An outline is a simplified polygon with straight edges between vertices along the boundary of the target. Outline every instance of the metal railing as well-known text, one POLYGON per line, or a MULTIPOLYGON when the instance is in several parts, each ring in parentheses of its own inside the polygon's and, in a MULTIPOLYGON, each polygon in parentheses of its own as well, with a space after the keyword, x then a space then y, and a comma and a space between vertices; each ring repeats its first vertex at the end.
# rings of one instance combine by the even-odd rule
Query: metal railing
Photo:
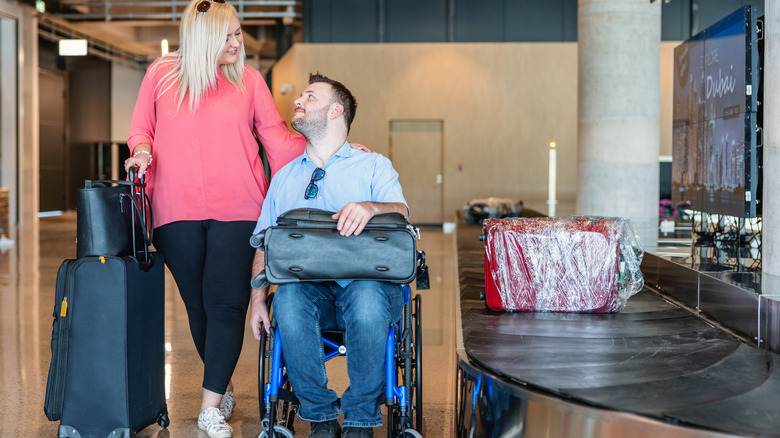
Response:
MULTIPOLYGON (((61 3, 62 7, 70 8, 73 12, 54 12, 44 14, 50 17, 65 19, 71 21, 106 21, 137 20, 160 21, 164 20, 178 21, 184 9, 190 1, 172 0, 150 1, 120 1, 104 0, 102 1, 65 1, 61 3)), ((262 19, 282 19, 290 22, 301 17, 302 0, 230 0, 231 4, 237 9, 239 20, 262 19)))

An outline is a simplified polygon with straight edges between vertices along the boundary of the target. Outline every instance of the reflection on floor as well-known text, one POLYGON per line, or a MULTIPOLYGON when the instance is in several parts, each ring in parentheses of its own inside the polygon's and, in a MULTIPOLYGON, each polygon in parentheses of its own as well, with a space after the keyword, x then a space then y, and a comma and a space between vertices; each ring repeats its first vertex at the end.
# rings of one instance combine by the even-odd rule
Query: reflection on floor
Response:
MULTIPOLYGON (((46 381, 51 356, 50 345, 56 271, 63 259, 75 257, 76 222, 74 212, 57 217, 42 218, 40 224, 40 254, 29 260, 18 260, 19 246, 31 243, 16 242, 14 247, 0 254, 0 389, 0 435, 11 437, 57 437, 58 422, 48 422, 43 412, 46 381)), ((453 237, 442 233, 440 228, 423 228, 419 247, 426 252, 431 274, 431 290, 423 292, 423 356, 424 437, 450 437, 453 433, 453 419, 455 368, 453 237)), ((196 426, 201 394, 202 366, 191 340, 184 307, 171 276, 166 274, 166 316, 165 339, 172 346, 165 358, 171 369, 168 405, 172 425, 165 431, 154 425, 139 433, 137 437, 206 437, 196 426)), ((247 330, 242 355, 234 375, 238 403, 231 424, 237 437, 256 437, 260 431, 257 395, 257 367, 258 345, 247 330)), ((345 362, 342 357, 329 365, 329 374, 332 388, 342 392, 346 384, 345 362)), ((297 422, 296 436, 308 436, 308 425, 303 422, 297 422)), ((377 437, 386 436, 386 430, 383 426, 375 431, 377 437)))

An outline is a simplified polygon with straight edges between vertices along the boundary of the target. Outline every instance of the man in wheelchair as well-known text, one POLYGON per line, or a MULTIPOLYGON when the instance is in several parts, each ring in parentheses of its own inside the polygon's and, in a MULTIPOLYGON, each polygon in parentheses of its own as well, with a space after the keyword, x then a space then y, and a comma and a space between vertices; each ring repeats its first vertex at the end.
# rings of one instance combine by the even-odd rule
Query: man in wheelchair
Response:
MULTIPOLYGON (((400 318, 403 305, 402 285, 378 281, 331 281, 327 282, 305 282, 280 285, 274 295, 274 318, 278 324, 288 376, 300 404, 299 417, 312 423, 310 437, 373 437, 373 428, 382 425, 380 406, 384 398, 385 348, 388 327, 400 318), (327 387, 324 352, 320 329, 343 328, 350 385, 341 397, 327 387), (342 435, 338 421, 339 411, 344 414, 342 435)), ((388 159, 381 155, 351 148, 346 140, 357 106, 354 96, 343 84, 318 74, 312 74, 307 87, 296 101, 292 127, 305 136, 307 143, 304 153, 284 167, 273 177, 254 233, 275 225, 279 214, 295 208, 309 207, 338 212, 333 217, 342 236, 359 235, 370 219, 379 213, 397 212, 407 216, 408 210, 396 172, 388 159)), ((269 312, 266 304, 267 288, 252 290, 250 324, 256 338, 260 339, 261 330, 270 330, 269 312)), ((257 250, 253 267, 253 277, 264 269, 264 251, 257 250)), ((343 259, 332 263, 347 263, 343 259)))

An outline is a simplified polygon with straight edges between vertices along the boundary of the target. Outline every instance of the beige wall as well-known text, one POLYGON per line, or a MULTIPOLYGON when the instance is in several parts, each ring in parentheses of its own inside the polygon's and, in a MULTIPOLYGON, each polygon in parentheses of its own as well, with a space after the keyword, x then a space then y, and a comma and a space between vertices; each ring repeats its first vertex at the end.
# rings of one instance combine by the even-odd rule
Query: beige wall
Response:
MULTIPOLYGON (((557 214, 572 214, 576 193, 577 169, 577 43, 432 43, 428 44, 296 44, 273 69, 273 93, 283 117, 288 121, 292 115, 292 103, 306 85, 309 73, 317 71, 345 83, 357 97, 359 105, 350 138, 386 155, 389 150, 389 124, 392 119, 440 119, 444 121, 443 189, 445 221, 453 221, 453 213, 470 199, 491 196, 519 198, 529 207, 546 212, 549 141, 558 143, 558 198, 562 202, 557 214), (292 84, 292 92, 281 95, 282 84, 292 84)), ((661 155, 671 155, 671 50, 678 43, 663 43, 661 50, 661 155)), ((395 161, 396 168, 402 170, 406 164, 395 161)))

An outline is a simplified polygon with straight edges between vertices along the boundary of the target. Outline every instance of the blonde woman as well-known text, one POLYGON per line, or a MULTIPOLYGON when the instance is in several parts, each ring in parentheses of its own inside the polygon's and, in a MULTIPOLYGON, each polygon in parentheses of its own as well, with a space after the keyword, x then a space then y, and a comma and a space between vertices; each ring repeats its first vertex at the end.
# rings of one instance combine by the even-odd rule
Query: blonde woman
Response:
POLYGON ((180 49, 154 61, 144 77, 133 114, 128 142, 132 157, 125 162, 125 169, 138 165, 140 174, 145 173, 154 211, 154 243, 173 275, 186 308, 193 340, 204 365, 202 403, 197 425, 211 437, 232 437, 232 429, 228 424, 235 402, 231 379, 241 351, 245 320, 250 294, 249 282, 254 251, 248 243, 268 188, 254 133, 264 145, 273 173, 304 151, 305 141, 302 136, 290 132, 281 118, 266 84, 258 71, 244 64, 245 52, 241 27, 234 7, 221 0, 193 0, 184 10, 180 27, 180 49))

